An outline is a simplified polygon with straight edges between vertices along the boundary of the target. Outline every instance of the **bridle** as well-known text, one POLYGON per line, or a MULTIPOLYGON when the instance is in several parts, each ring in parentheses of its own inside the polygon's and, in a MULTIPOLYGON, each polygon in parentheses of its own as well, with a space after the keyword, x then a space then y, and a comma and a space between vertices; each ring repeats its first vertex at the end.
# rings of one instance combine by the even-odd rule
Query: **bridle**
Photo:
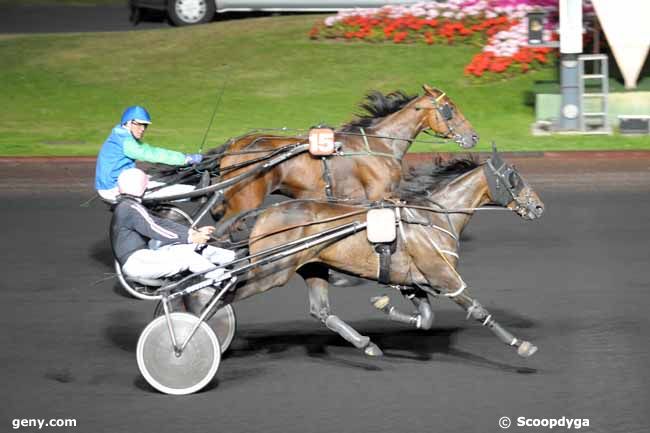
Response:
POLYGON ((514 211, 521 216, 531 213, 537 216, 537 203, 526 184, 514 166, 505 163, 493 147, 493 154, 484 165, 484 171, 487 179, 490 195, 494 203, 506 207, 514 201, 515 203, 514 211))
MULTIPOLYGON (((436 133, 432 133, 429 125, 426 130, 421 131, 426 134, 447 139, 454 139, 465 148, 465 145, 461 138, 462 136, 455 131, 456 127, 460 124, 454 116, 453 109, 451 105, 447 102, 441 103, 442 98, 447 94, 443 92, 435 98, 430 95, 429 99, 433 105, 433 109, 436 110, 443 122, 447 130, 447 134, 436 133)), ((430 109, 427 107, 423 107, 416 105, 415 110, 425 109, 430 109)))

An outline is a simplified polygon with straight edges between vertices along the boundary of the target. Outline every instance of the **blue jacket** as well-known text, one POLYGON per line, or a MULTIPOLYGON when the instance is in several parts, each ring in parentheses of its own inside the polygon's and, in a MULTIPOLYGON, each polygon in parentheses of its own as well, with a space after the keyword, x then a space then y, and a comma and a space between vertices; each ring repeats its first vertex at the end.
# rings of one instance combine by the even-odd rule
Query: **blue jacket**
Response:
POLYGON ((156 147, 139 141, 134 138, 130 131, 118 124, 104 143, 97 158, 95 178, 95 190, 106 190, 116 187, 119 174, 126 169, 135 167, 135 161, 137 160, 155 163, 162 163, 170 165, 184 165, 187 157, 183 153, 156 147))

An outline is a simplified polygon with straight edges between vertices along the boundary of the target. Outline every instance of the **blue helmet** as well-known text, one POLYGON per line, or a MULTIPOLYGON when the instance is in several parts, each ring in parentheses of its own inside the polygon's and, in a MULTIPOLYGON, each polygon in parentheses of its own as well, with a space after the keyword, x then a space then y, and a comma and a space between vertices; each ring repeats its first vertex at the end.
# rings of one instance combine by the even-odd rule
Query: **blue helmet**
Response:
POLYGON ((120 124, 123 125, 132 120, 134 120, 140 123, 149 124, 151 123, 151 118, 148 112, 144 107, 140 106, 131 106, 126 109, 122 115, 120 124))

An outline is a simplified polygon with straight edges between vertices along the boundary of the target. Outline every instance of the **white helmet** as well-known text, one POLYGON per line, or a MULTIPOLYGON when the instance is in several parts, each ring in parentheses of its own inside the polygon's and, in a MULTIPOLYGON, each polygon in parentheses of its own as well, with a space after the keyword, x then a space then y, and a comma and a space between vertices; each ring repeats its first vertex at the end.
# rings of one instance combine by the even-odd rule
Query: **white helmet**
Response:
POLYGON ((131 168, 123 171, 119 176, 117 181, 120 194, 127 194, 132 196, 141 197, 146 189, 148 184, 148 176, 142 170, 135 168, 131 168))

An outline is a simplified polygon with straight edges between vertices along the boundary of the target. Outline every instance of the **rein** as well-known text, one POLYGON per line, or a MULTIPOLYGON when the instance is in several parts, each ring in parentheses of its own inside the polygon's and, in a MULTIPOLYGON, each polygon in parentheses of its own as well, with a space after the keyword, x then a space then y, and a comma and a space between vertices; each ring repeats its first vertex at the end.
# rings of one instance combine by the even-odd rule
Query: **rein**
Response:
MULTIPOLYGON (((501 207, 458 208, 456 209, 444 209, 418 205, 410 205, 405 203, 391 202, 390 204, 376 207, 371 205, 358 210, 332 217, 320 220, 314 220, 283 227, 273 231, 260 234, 254 237, 249 238, 249 244, 270 236, 303 227, 326 223, 343 219, 353 216, 365 213, 369 210, 378 207, 397 209, 414 209, 428 211, 434 213, 446 214, 463 213, 467 214, 481 210, 500 210, 511 211, 510 209, 501 207)), ((427 224, 416 221, 404 221, 407 223, 429 226, 438 229, 448 234, 456 240, 458 236, 447 230, 437 226, 429 222, 427 224)), ((311 202, 320 202, 323 200, 315 199, 301 199, 296 201, 311 202)), ((283 202, 273 205, 275 207, 287 202, 283 202)), ((362 206, 359 204, 348 204, 350 206, 362 206)), ((339 204, 346 204, 343 200, 339 200, 339 204)), ((337 200, 332 201, 337 202, 337 200)))
POLYGON ((244 151, 228 153, 222 154, 226 156, 233 155, 241 155, 245 154, 262 153, 265 151, 266 155, 246 161, 219 168, 219 173, 221 174, 236 170, 245 167, 267 160, 277 155, 291 150, 300 145, 299 143, 284 146, 277 149, 265 150, 244 151))
POLYGON ((249 238, 249 244, 257 241, 266 237, 303 227, 335 221, 357 215, 364 213, 368 210, 364 208, 364 209, 359 210, 321 220, 315 221, 310 221, 303 223, 293 225, 280 228, 280 229, 270 232, 263 233, 254 237, 249 238))
MULTIPOLYGON (((443 144, 451 140, 452 138, 435 141, 403 138, 383 135, 371 134, 347 131, 335 131, 335 135, 350 136, 364 136, 372 138, 388 139, 402 141, 408 141, 412 143, 435 144, 443 144)), ((258 132, 278 131, 285 132, 303 132, 307 130, 306 129, 282 127, 280 128, 254 128, 245 134, 235 138, 234 142, 248 135, 254 134, 258 132)), ((261 137, 259 138, 270 139, 290 139, 292 138, 302 140, 306 139, 307 135, 300 135, 274 136, 261 137)), ((261 152, 265 150, 252 150, 250 151, 239 151, 241 154, 261 152)), ((236 152, 225 152, 221 155, 235 155, 240 153, 236 152)))

